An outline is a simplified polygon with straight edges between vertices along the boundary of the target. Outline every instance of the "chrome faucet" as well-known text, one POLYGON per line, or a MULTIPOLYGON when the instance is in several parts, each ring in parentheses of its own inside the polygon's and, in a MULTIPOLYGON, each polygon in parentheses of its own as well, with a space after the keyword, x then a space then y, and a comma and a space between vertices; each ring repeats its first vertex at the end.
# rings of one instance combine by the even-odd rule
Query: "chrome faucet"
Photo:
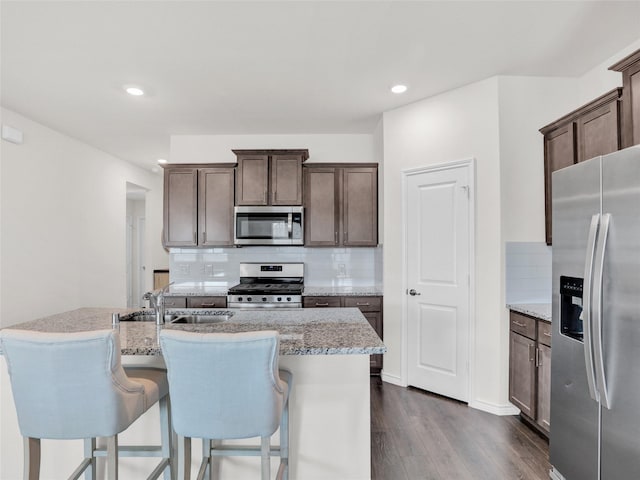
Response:
POLYGON ((143 295, 143 300, 150 300, 150 306, 155 309, 156 320, 156 324, 160 325, 164 323, 165 311, 165 299, 164 297, 169 288, 175 282, 172 282, 162 288, 153 291, 147 292, 143 295))

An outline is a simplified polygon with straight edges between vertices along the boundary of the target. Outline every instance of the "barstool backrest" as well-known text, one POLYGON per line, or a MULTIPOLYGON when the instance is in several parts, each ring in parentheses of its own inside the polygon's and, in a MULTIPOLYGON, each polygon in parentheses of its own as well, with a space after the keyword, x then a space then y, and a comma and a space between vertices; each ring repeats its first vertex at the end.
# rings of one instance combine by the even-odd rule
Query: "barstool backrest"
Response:
POLYGON ((5 329, 0 332, 0 348, 6 359, 21 433, 25 437, 59 439, 73 439, 116 435, 129 426, 145 409, 144 385, 130 381, 122 368, 118 333, 110 330, 70 333, 46 333, 30 331, 5 329))
POLYGON ((231 439, 273 435, 279 425, 287 387, 278 377, 279 338, 277 331, 263 331, 232 334, 216 333, 198 333, 164 329, 159 336, 167 369, 175 432, 185 437, 231 439))

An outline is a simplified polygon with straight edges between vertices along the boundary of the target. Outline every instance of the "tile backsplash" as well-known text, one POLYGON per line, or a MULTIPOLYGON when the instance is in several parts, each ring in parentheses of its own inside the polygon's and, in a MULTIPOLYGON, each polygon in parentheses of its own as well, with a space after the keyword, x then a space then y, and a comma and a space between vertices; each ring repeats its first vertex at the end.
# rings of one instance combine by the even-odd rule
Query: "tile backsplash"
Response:
POLYGON ((543 242, 506 242, 506 304, 525 303, 551 303, 552 277, 552 249, 543 242))
POLYGON ((184 249, 175 248, 170 250, 170 280, 178 284, 192 284, 196 286, 232 286, 239 282, 239 263, 244 262, 305 262, 305 284, 316 286, 369 286, 382 284, 382 247, 368 248, 316 248, 294 247, 245 247, 241 248, 184 249))

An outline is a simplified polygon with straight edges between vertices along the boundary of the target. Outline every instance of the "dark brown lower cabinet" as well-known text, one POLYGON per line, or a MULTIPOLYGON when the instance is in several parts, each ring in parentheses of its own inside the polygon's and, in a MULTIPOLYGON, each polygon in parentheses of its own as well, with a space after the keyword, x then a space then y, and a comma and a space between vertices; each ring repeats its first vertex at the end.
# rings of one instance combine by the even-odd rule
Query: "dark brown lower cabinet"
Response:
POLYGON ((227 296, 191 296, 187 298, 187 308, 227 308, 227 296))
MULTIPOLYGON (((383 339, 383 326, 382 297, 376 296, 357 297, 355 296, 307 296, 303 298, 303 308, 326 308, 349 307, 359 308, 381 339, 383 339)), ((370 355, 370 369, 371 375, 379 375, 383 366, 383 355, 379 354, 370 355)))
POLYGON ((509 385, 509 400, 520 409, 522 418, 547 437, 550 429, 551 340, 551 323, 512 311, 510 315, 509 385))

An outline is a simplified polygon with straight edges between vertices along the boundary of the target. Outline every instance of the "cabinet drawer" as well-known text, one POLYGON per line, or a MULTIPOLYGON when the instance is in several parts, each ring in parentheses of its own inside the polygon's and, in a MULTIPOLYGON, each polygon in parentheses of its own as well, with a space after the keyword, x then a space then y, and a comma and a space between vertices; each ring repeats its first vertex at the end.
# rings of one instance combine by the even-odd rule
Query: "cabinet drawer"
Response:
POLYGON ((193 297, 187 297, 187 308, 227 308, 227 298, 224 296, 195 296, 193 297))
POLYGON ((512 311, 510 314, 510 330, 514 332, 518 333, 528 338, 535 340, 536 338, 536 321, 534 318, 523 315, 512 311))
POLYGON ((344 307, 354 307, 358 308, 363 312, 377 312, 381 311, 381 298, 379 297, 365 296, 367 297, 343 297, 344 301, 344 307))
POLYGON ((164 304, 166 308, 185 308, 187 305, 187 297, 181 296, 164 296, 164 304))
POLYGON ((538 321, 538 342, 547 346, 551 347, 551 341, 552 327, 551 323, 543 321, 538 321))
POLYGON ((335 297, 332 296, 328 297, 303 297, 303 308, 312 308, 341 307, 341 297, 335 297))

